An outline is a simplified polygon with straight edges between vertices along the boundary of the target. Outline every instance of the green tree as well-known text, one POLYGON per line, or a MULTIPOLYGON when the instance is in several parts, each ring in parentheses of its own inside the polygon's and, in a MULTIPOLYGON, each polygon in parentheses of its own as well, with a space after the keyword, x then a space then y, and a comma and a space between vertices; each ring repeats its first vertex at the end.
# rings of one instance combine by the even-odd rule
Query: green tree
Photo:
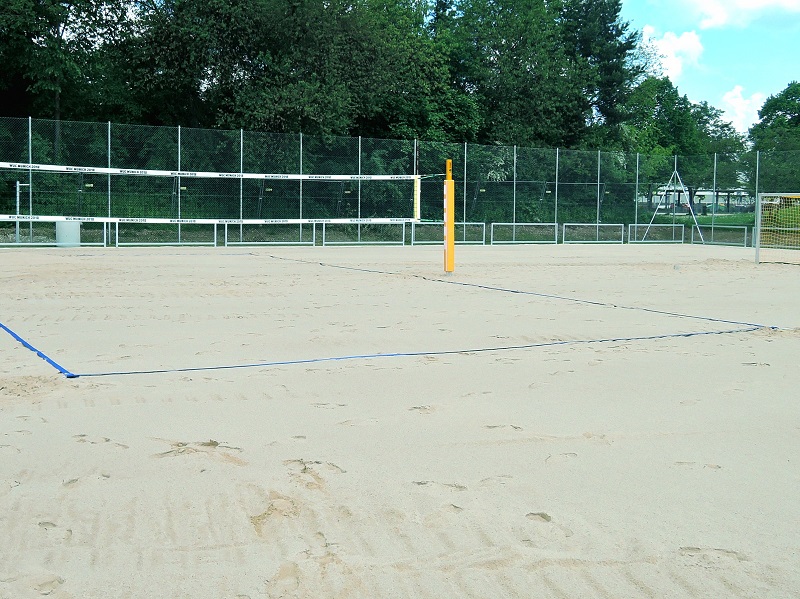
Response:
POLYGON ((614 145, 620 135, 619 127, 626 119, 625 102, 634 84, 643 74, 644 66, 638 58, 637 49, 640 42, 639 32, 630 31, 630 24, 621 20, 621 0, 561 0, 559 21, 566 50, 582 68, 584 79, 584 92, 590 105, 588 120, 595 134, 586 140, 595 145, 614 145))
POLYGON ((484 143, 513 143, 527 145, 569 146, 577 143, 585 131, 585 119, 589 104, 581 86, 583 79, 581 68, 564 50, 556 25, 555 16, 544 0, 465 0, 459 4, 460 10, 457 28, 457 46, 460 52, 457 78, 464 92, 469 93, 480 107, 484 121, 478 140, 484 143))
MULTIPOLYGON (((796 167, 800 158, 800 83, 793 81, 781 92, 768 98, 759 112, 760 121, 750 129, 749 136, 755 150, 760 152, 759 190, 770 192, 790 192, 800 190, 800 173, 796 167)), ((752 181, 755 173, 751 173, 752 181)))
POLYGON ((33 115, 55 118, 79 118, 83 116, 87 88, 94 83, 87 75, 97 49, 115 38, 125 20, 126 1, 122 0, 11 0, 0 14, 0 29, 2 36, 0 43, 0 56, 4 65, 4 75, 0 77, 0 88, 4 88, 4 96, 19 106, 27 107, 33 115))
POLYGON ((776 150, 780 151, 795 150, 800 150, 800 83, 793 81, 781 92, 768 98, 759 112, 759 122, 750 129, 749 136, 756 150, 776 150))
POLYGON ((693 114, 693 106, 686 96, 681 94, 667 77, 648 77, 632 90, 625 107, 625 123, 623 127, 623 137, 627 150, 649 154, 670 155, 694 155, 701 152, 702 144, 699 126, 693 114))

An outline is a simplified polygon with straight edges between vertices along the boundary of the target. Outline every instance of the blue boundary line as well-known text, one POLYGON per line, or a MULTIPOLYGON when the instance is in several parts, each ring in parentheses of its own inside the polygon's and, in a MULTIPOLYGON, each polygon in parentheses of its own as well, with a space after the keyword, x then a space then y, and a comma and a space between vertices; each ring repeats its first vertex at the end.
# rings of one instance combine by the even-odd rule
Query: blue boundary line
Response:
POLYGON ((284 366, 385 358, 398 358, 479 353, 496 352, 558 346, 600 344, 644 341, 673 338, 684 338, 709 335, 722 335, 755 332, 763 327, 749 327, 732 330, 680 333, 635 337, 629 337, 583 340, 564 340, 520 345, 451 350, 388 353, 364 354, 265 362, 235 365, 229 365, 167 369, 85 373, 73 376, 88 377, 97 377, 177 373, 253 368, 277 367, 284 366))
POLYGON ((435 278, 412 274, 363 268, 286 258, 271 256, 276 259, 294 261, 310 264, 317 264, 324 267, 395 276, 409 276, 432 282, 506 293, 531 296, 583 304, 595 306, 644 312, 673 317, 700 320, 710 322, 751 327, 760 329, 765 328, 776 330, 780 327, 755 323, 743 322, 689 314, 673 312, 643 307, 623 305, 545 293, 512 289, 481 284, 435 278))
POLYGON ((78 378, 80 375, 75 374, 60 365, 48 356, 28 342, 8 327, 2 323, 0 323, 0 327, 4 330, 13 338, 25 347, 33 352, 67 378, 78 378))
MULTIPOLYGON (((343 361, 387 358, 433 356, 508 351, 557 346, 646 341, 673 338, 685 338, 708 335, 722 335, 752 332, 763 329, 777 330, 779 327, 664 311, 648 308, 621 305, 556 295, 441 279, 411 274, 426 281, 500 292, 526 295, 603 307, 640 311, 674 317, 707 321, 744 327, 730 330, 677 333, 646 336, 579 340, 563 340, 519 345, 450 350, 363 354, 252 363, 235 365, 223 365, 200 367, 84 373, 73 373, 57 363, 2 323, 0 327, 25 347, 35 353, 67 378, 116 376, 172 373, 271 367, 343 361)), ((399 276, 403 273, 355 267, 270 255, 273 259, 376 274, 399 276)))

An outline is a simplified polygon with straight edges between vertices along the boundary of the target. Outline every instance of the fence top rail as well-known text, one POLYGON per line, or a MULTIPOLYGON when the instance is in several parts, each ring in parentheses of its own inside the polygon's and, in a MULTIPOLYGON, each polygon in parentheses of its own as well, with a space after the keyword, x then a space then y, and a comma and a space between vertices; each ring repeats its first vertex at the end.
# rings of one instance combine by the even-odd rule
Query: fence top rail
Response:
POLYGON ((567 222, 563 223, 564 228, 565 227, 579 226, 582 227, 594 227, 618 228, 620 227, 624 228, 625 225, 622 223, 603 223, 585 222, 581 223, 573 222, 567 222))
POLYGON ((492 222, 491 225, 504 226, 535 227, 549 227, 558 226, 558 223, 554 222, 545 223, 541 222, 492 222))
POLYGON ((691 225, 695 228, 705 228, 719 230, 746 230, 752 227, 747 225, 720 225, 715 223, 713 224, 707 224, 691 225))
MULTIPOLYGON (((440 226, 444 225, 444 220, 418 220, 413 222, 415 226, 429 225, 433 225, 440 226)), ((477 221, 473 222, 455 221, 455 226, 480 226, 485 227, 486 223, 482 221, 477 221)))

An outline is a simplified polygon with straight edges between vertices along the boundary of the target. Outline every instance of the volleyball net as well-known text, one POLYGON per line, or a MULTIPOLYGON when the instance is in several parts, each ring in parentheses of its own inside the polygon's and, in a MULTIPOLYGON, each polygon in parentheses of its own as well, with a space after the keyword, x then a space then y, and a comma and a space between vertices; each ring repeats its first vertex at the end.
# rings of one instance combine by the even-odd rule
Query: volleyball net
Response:
POLYGON ((179 243, 215 243, 223 236, 224 242, 311 243, 318 232, 317 224, 334 240, 343 235, 346 239, 354 230, 359 242, 371 236, 377 241, 396 235, 385 230, 420 220, 421 176, 414 174, 319 174, 215 172, 117 168, 0 162, 3 178, 14 186, 12 202, 6 200, 0 210, 0 243, 49 243, 58 240, 58 229, 73 226, 59 223, 79 223, 83 230, 83 244, 134 243, 161 243, 177 234, 179 243))

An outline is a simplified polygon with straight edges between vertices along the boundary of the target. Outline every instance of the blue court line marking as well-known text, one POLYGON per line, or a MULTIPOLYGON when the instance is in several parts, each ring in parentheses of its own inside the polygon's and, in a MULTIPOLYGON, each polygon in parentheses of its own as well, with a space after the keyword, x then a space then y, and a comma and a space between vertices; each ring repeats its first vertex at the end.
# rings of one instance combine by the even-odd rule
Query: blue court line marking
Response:
POLYGON ((79 375, 73 373, 57 363, 52 359, 24 339, 8 327, 2 323, 0 323, 0 327, 4 330, 13 338, 25 347, 35 353, 39 357, 56 369, 59 373, 63 374, 66 378, 78 378, 79 375))
MULTIPOLYGON (((501 292, 533 296, 598 306, 640 311, 676 317, 702 320, 712 322, 737 325, 745 327, 731 330, 665 334, 648 336, 612 338, 585 340, 565 340, 510 346, 486 347, 469 349, 366 354, 252 363, 236 365, 222 365, 202 367, 85 373, 73 373, 57 363, 2 323, 0 327, 25 347, 35 353, 67 378, 117 376, 143 374, 156 374, 270 367, 354 360, 365 360, 383 358, 434 356, 507 351, 558 346, 643 341, 674 338, 686 338, 707 335, 722 335, 753 332, 764 329, 778 330, 778 327, 670 312, 646 308, 627 306, 555 295, 496 287, 485 285, 439 279, 412 274, 406 276, 413 276, 427 281, 501 292)), ((405 274, 394 272, 331 264, 276 256, 272 255, 274 259, 304 263, 313 265, 379 274, 399 276, 405 274)))
POLYGON ((431 282, 468 287, 485 290, 514 294, 525 295, 602 307, 639 311, 660 315, 733 325, 778 330, 780 327, 761 324, 729 320, 711 317, 666 311, 651 308, 623 305, 545 293, 512 289, 481 284, 435 278, 415 274, 371 269, 289 258, 271 255, 274 259, 299 262, 307 264, 353 271, 396 276, 409 276, 431 282))
POLYGON ((366 360, 382 358, 398 358, 451 355, 509 351, 547 347, 631 342, 675 338, 685 338, 708 335, 723 335, 754 332, 764 327, 748 327, 732 330, 679 333, 636 337, 629 337, 583 340, 563 340, 520 345, 451 350, 362 354, 264 362, 235 365, 226 365, 164 369, 84 373, 73 375, 75 377, 96 377, 180 373, 238 369, 275 367, 345 361, 366 360))

